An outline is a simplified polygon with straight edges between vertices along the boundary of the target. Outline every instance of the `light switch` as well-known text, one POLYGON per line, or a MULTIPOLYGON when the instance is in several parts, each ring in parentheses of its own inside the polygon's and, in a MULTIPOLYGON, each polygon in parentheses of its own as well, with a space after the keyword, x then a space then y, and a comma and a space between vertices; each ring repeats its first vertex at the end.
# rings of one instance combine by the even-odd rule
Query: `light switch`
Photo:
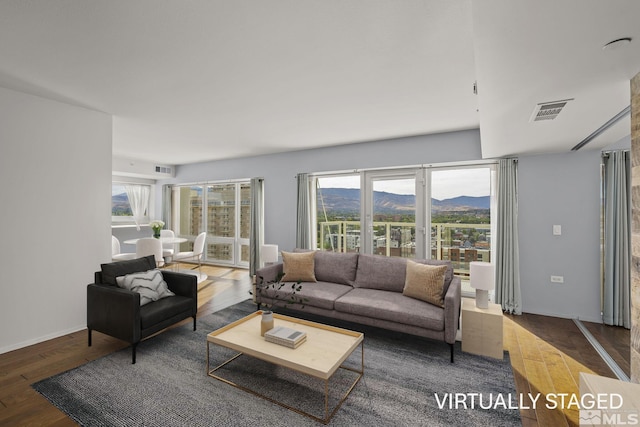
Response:
POLYGON ((561 225, 553 225, 553 235, 554 235, 558 236, 562 234, 561 225))

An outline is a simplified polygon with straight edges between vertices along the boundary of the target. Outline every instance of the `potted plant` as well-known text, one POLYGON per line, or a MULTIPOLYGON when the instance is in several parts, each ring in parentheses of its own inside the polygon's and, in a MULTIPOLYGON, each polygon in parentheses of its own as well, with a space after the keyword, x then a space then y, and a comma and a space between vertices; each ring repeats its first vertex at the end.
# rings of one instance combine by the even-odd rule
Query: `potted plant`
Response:
POLYGON ((165 224, 163 221, 159 220, 154 220, 149 223, 149 224, 153 231, 153 237, 159 239, 161 235, 161 231, 165 224))
MULTIPOLYGON (((262 277, 258 277, 255 289, 255 296, 264 296, 274 301, 269 303, 259 303, 266 308, 262 310, 261 331, 263 337, 265 332, 273 328, 273 313, 272 308, 278 306, 286 307, 293 304, 300 304, 301 308, 304 308, 304 304, 308 299, 296 294, 302 290, 302 286, 300 281, 292 283, 282 282, 284 273, 279 273, 274 281, 265 282, 262 277)), ((253 296, 253 291, 248 292, 253 296)))

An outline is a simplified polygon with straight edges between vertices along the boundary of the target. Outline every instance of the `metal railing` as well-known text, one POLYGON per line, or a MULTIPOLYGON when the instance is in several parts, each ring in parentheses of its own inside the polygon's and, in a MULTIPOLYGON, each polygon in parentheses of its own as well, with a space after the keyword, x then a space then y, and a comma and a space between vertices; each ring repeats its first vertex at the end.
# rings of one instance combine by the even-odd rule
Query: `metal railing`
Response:
MULTIPOLYGON (((445 260, 451 261, 456 275, 469 276, 469 262, 474 261, 491 262, 491 243, 490 224, 432 223, 431 228, 430 250, 432 259, 445 260)), ((416 228, 415 223, 401 222, 373 222, 373 252, 382 255, 409 258, 415 258, 415 238, 416 228)), ((360 252, 360 221, 339 221, 318 221, 318 249, 339 252, 360 252)))

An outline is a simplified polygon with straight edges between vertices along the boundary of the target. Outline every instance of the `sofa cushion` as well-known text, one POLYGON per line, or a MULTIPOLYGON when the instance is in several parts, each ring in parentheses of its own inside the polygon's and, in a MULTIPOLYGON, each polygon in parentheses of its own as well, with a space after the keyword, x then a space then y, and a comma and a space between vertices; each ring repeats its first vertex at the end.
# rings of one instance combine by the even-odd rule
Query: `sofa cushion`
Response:
POLYGON ((141 327, 143 330, 156 325, 161 322, 188 311, 192 311, 193 299, 186 297, 176 295, 159 300, 141 307, 140 310, 140 315, 141 327))
POLYGON ((156 268, 155 256, 151 255, 145 257, 103 264, 101 264, 102 282, 108 284, 117 286, 116 277, 138 272, 144 272, 156 268))
POLYGON ((143 272, 134 273, 116 277, 117 286, 140 294, 140 304, 141 306, 176 294, 170 291, 166 282, 163 277, 162 273, 156 269, 143 272))
POLYGON ((417 263, 411 260, 407 260, 405 285, 403 291, 403 295, 421 300, 436 305, 440 307, 444 307, 444 296, 443 291, 445 274, 447 269, 447 265, 430 265, 417 263))
MULTIPOLYGON (((334 304, 335 300, 353 289, 351 286, 328 282, 300 282, 301 291, 296 292, 294 299, 299 302, 288 305, 292 308, 305 310, 302 306, 313 306, 330 310, 334 310, 334 304)), ((288 300, 291 292, 291 286, 287 284, 280 289, 266 288, 261 291, 259 296, 259 300, 277 306, 283 307, 287 307, 286 301, 288 300), (276 303, 273 302, 277 295, 278 299, 276 303)))
POLYGON ((314 268, 315 268, 314 260, 315 252, 311 252, 291 253, 282 251, 283 265, 283 269, 284 275, 281 280, 284 282, 298 281, 303 282, 315 282, 316 280, 314 268))
POLYGON ((317 251, 315 257, 315 276, 318 281, 331 282, 340 284, 353 286, 355 280, 359 255, 356 253, 337 253, 326 251, 317 251))
POLYGON ((377 289, 402 293, 405 284, 406 264, 406 258, 389 257, 377 255, 359 254, 356 277, 353 287, 364 288, 377 289))
POLYGON ((336 300, 335 309, 341 312, 410 325, 437 331, 444 331, 444 309, 423 301, 405 296, 397 292, 363 288, 356 288, 336 300))
POLYGON ((419 259, 415 259, 414 261, 421 264, 434 265, 446 265, 447 269, 445 273, 443 290, 442 294, 444 298, 453 279, 454 275, 453 265, 452 267, 451 261, 447 260, 420 259, 419 259))

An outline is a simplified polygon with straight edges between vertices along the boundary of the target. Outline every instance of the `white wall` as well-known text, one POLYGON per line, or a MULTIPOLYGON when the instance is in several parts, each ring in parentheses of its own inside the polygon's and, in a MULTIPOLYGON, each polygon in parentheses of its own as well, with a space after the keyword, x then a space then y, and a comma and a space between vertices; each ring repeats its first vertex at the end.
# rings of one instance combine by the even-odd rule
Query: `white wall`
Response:
POLYGON ((93 281, 93 272, 99 268, 99 263, 110 261, 110 211, 112 119, 109 115, 13 91, 0 88, 0 201, 0 234, 2 241, 0 248, 0 353, 86 328, 86 285, 93 281))

